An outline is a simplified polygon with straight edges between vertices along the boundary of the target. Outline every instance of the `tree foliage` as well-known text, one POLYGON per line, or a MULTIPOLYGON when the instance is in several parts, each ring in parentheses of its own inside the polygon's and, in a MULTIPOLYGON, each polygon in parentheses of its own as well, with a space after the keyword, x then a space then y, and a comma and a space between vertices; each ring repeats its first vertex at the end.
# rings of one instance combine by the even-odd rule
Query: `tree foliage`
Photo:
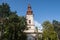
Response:
POLYGON ((42 37, 43 35, 43 40, 59 40, 57 38, 57 34, 54 30, 54 28, 52 24, 48 21, 44 21, 46 22, 43 22, 42 26, 43 24, 43 34, 42 37))
POLYGON ((23 32, 26 28, 26 20, 24 16, 19 16, 15 13, 17 12, 13 12, 10 10, 10 6, 6 3, 2 3, 2 5, 0 5, 0 26, 1 38, 0 36, 1 40, 26 40, 26 34, 23 32), (3 23, 3 24, 2 25, 2 23, 3 23))
POLYGON ((52 23, 54 27, 54 29, 58 35, 59 40, 60 40, 60 22, 59 22, 55 20, 53 20, 53 23, 52 23))

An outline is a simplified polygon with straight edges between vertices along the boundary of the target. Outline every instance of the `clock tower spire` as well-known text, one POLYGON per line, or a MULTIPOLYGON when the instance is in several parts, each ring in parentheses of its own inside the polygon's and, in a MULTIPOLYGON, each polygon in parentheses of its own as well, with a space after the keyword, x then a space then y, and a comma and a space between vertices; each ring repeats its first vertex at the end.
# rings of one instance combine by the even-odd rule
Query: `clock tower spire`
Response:
POLYGON ((34 30, 35 29, 33 17, 33 12, 31 8, 30 4, 28 4, 28 9, 26 15, 27 22, 27 26, 29 30, 33 29, 34 30))
POLYGON ((33 12, 29 3, 28 6, 27 15, 32 15, 33 12))
POLYGON ((28 8, 26 13, 26 17, 27 27, 28 29, 23 32, 27 33, 27 40, 36 40, 36 30, 34 22, 34 17, 32 9, 30 5, 31 4, 28 4, 28 8))

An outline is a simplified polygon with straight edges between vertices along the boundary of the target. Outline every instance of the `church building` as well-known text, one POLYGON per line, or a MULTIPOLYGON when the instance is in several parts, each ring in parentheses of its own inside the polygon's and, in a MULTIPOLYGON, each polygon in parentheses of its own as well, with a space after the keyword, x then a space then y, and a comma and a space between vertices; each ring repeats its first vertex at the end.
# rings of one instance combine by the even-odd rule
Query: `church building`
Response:
MULTIPOLYGON (((27 35, 27 40, 36 40, 37 36, 37 33, 36 28, 34 22, 34 17, 32 9, 30 5, 31 4, 28 4, 28 8, 26 14, 27 27, 28 29, 24 31, 27 35)), ((41 30, 38 30, 38 34, 41 34, 40 31, 41 30)))

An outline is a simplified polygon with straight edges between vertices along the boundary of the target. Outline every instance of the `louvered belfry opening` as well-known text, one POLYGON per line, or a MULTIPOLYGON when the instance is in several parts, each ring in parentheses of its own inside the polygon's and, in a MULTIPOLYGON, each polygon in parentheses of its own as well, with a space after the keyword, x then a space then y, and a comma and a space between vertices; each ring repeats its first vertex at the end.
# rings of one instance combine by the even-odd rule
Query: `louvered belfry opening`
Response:
POLYGON ((31 7, 29 3, 28 6, 27 15, 32 15, 33 12, 31 7))

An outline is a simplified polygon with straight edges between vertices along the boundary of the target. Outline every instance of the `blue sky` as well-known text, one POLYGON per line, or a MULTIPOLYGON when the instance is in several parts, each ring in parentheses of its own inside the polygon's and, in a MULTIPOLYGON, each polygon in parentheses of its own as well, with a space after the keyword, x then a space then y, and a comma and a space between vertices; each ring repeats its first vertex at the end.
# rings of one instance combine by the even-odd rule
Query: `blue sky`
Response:
POLYGON ((54 19, 60 21, 60 0, 0 0, 0 4, 2 4, 2 2, 8 3, 10 6, 12 11, 17 11, 17 14, 20 16, 25 16, 26 14, 28 4, 30 3, 34 14, 34 20, 39 21, 37 22, 42 23, 46 20, 53 21, 54 19))

